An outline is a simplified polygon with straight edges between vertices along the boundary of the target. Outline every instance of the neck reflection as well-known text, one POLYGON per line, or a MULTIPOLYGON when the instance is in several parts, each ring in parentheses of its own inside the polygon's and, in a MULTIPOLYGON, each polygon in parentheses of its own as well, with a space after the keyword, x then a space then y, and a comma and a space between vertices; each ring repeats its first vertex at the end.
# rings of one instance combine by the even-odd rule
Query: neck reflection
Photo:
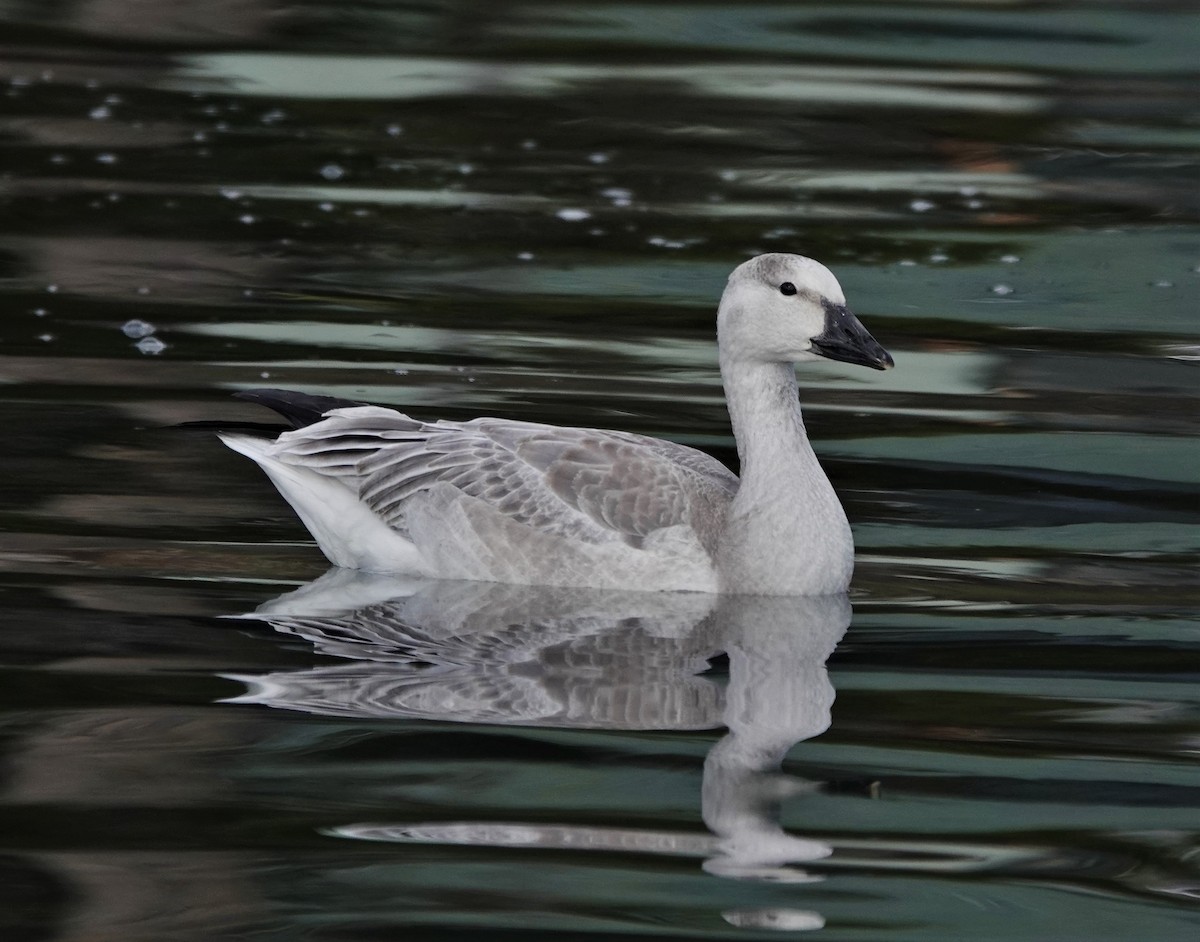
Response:
MULTIPOLYGON (((702 857, 705 871, 726 878, 803 883, 819 879, 797 866, 827 857, 832 849, 822 841, 789 835, 779 824, 782 802, 816 787, 780 771, 788 749, 828 728, 834 692, 824 664, 849 625, 851 610, 846 595, 810 598, 712 596, 692 593, 640 593, 468 583, 409 581, 332 569, 326 576, 245 616, 268 622, 276 631, 306 639, 320 652, 344 663, 304 670, 231 676, 247 685, 247 693, 230 701, 332 716, 411 719, 550 728, 643 731, 727 729, 705 758, 701 802, 708 838, 693 832, 494 822, 347 825, 334 829, 339 836, 370 840, 606 850, 702 857), (728 678, 712 666, 727 657, 728 678)), ((733 910, 722 914, 733 925, 783 929, 818 928, 824 921, 806 910, 733 910)))

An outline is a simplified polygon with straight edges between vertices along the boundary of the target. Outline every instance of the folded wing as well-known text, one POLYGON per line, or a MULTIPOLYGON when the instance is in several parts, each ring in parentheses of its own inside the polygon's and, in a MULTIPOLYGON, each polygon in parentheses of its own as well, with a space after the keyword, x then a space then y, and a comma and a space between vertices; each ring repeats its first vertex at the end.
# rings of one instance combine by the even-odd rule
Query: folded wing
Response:
POLYGON ((682 445, 627 433, 559 427, 497 419, 426 423, 382 407, 365 406, 335 409, 317 423, 282 434, 272 449, 273 458, 343 480, 389 526, 406 535, 409 503, 431 488, 446 485, 491 507, 515 521, 541 532, 593 543, 621 540, 638 548, 654 531, 683 524, 692 526, 701 542, 712 553, 725 512, 739 484, 735 475, 710 456, 682 445))

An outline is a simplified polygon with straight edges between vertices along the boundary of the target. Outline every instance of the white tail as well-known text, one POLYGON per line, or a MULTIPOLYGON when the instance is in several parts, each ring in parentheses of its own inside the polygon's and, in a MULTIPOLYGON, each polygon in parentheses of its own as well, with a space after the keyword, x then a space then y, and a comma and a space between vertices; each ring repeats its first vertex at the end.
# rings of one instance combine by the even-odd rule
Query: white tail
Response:
POLYGON ((271 456, 272 441, 250 435, 219 432, 220 439, 231 449, 252 459, 263 469, 282 495, 293 508, 330 562, 339 566, 376 572, 396 572, 414 574, 430 574, 416 547, 397 532, 389 527, 343 482, 310 469, 289 464, 271 456))

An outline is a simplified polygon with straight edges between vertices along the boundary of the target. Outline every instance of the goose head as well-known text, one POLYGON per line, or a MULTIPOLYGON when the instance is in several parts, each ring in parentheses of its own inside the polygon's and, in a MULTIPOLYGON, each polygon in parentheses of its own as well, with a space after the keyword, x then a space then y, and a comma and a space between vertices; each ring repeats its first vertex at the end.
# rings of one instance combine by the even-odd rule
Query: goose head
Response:
POLYGON ((718 338, 722 359, 772 363, 794 363, 826 358, 885 370, 893 367, 893 360, 846 306, 844 294, 834 275, 823 265, 807 257, 790 254, 776 253, 760 255, 743 263, 731 273, 718 310, 718 338))

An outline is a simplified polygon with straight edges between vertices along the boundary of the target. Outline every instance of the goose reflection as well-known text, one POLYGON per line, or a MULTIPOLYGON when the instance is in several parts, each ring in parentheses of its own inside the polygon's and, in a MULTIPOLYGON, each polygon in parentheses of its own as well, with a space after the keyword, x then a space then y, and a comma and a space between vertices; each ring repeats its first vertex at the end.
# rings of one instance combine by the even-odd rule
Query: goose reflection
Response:
MULTIPOLYGON (((790 747, 827 729, 834 693, 824 664, 849 625, 851 611, 847 596, 788 598, 567 589, 478 583, 406 581, 345 570, 332 570, 316 582, 264 605, 250 617, 266 621, 277 631, 303 638, 323 654, 345 659, 345 664, 261 675, 228 675, 248 685, 247 693, 231 700, 330 716, 396 718, 560 728, 639 730, 728 729, 704 760, 701 815, 712 835, 641 830, 476 822, 419 825, 353 824, 335 829, 340 836, 369 840, 612 850, 703 857, 705 871, 724 877, 798 883, 818 879, 795 865, 826 858, 832 850, 825 842, 788 835, 779 824, 781 802, 814 786, 779 770, 790 747), (720 654, 728 659, 728 683, 706 671, 720 654)), ((795 910, 755 910, 724 913, 733 925, 795 929, 822 926, 819 914, 795 910)))

